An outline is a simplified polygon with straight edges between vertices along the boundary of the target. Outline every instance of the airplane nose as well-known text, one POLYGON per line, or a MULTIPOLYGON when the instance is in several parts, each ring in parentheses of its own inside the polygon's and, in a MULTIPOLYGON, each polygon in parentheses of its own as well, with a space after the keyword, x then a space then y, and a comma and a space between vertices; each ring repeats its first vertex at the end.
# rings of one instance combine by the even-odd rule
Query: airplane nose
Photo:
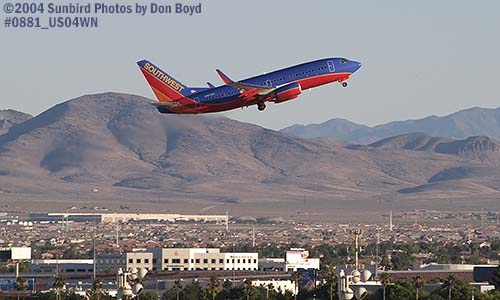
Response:
POLYGON ((362 63, 354 61, 352 62, 353 64, 353 71, 351 72, 356 72, 360 67, 361 69, 362 63))

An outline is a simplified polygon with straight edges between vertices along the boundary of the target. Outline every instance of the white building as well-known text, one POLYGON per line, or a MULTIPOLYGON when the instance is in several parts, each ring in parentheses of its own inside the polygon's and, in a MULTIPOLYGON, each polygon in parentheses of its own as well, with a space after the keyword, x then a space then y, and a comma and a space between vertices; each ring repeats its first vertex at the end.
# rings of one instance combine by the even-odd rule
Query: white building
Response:
POLYGON ((8 247, 4 248, 0 248, 0 260, 26 260, 31 259, 31 247, 8 247))
POLYGON ((309 252, 304 249, 300 248, 292 248, 286 252, 285 263, 285 271, 296 271, 299 269, 313 269, 320 270, 320 258, 309 258, 309 252))
POLYGON ((74 273, 93 272, 93 259, 33 259, 28 265, 29 271, 33 273, 74 273))
POLYGON ((252 280, 252 285, 257 287, 261 286, 267 288, 269 288, 272 284, 272 288, 277 292, 279 292, 283 294, 287 291, 291 292, 293 296, 294 295, 297 294, 297 288, 294 281, 290 280, 252 280))
POLYGON ((146 251, 153 253, 153 270, 175 271, 198 270, 244 270, 242 271, 258 270, 258 253, 221 253, 219 248, 153 248, 146 251))
POLYGON ((136 251, 124 253, 98 253, 96 260, 96 272, 105 272, 114 273, 119 269, 117 268, 127 269, 135 267, 136 268, 145 268, 148 270, 153 270, 153 253, 146 251, 136 251))

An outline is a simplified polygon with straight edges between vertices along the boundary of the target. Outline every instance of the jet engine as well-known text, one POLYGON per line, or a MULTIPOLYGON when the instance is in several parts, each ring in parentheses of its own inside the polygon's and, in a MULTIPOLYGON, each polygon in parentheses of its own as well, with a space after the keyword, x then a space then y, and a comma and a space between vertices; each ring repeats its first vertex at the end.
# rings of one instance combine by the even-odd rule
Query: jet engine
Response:
POLYGON ((275 96, 274 101, 275 103, 279 103, 294 99, 298 97, 302 92, 302 91, 301 87, 299 83, 290 83, 275 90, 275 96))

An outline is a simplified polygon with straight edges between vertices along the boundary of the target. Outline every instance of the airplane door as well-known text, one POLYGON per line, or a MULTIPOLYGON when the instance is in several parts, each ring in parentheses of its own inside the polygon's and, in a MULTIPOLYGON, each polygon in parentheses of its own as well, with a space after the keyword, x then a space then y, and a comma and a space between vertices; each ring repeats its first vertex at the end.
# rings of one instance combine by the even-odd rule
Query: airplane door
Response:
POLYGON ((266 83, 268 87, 272 87, 272 83, 271 80, 266 80, 266 83))
POLYGON ((328 63, 328 67, 330 72, 335 72, 335 69, 334 62, 330 60, 331 61, 326 62, 328 63))

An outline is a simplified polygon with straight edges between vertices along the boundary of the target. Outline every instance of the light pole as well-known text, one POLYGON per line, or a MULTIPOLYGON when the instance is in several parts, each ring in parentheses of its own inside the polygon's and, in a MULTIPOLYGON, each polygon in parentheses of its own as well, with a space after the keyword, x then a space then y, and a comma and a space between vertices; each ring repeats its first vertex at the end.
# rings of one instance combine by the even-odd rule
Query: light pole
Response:
POLYGON ((233 247, 232 264, 232 280, 234 286, 235 278, 235 245, 233 242, 233 247))
POLYGON ((156 291, 157 299, 160 300, 159 289, 158 287, 159 283, 160 280, 156 280, 156 291))

